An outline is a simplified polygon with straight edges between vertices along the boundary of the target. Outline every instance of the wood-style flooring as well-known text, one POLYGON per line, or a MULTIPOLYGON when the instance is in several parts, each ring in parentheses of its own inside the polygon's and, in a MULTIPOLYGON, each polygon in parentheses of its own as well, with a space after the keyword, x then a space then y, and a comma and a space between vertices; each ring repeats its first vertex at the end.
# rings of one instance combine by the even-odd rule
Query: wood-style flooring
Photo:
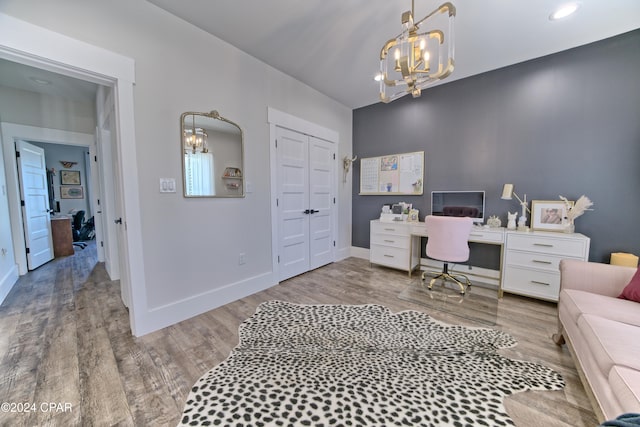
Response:
MULTIPOLYGON (((428 312, 427 307, 401 300, 397 296, 413 281, 403 272, 372 266, 366 260, 350 258, 288 280, 272 288, 143 337, 135 338, 130 335, 128 313, 121 301, 118 282, 108 281, 104 266, 96 263, 95 246, 90 246, 72 256, 55 260, 20 278, 0 308, 0 402, 8 402, 16 412, 0 412, 0 425, 15 426, 165 426, 176 426, 191 385, 205 372, 225 359, 238 341, 237 330, 240 323, 252 314, 261 302, 274 299, 300 303, 356 304, 373 303, 385 305, 395 312, 410 309, 428 312)), ((566 347, 557 347, 550 338, 556 328, 556 304, 509 295, 499 302, 496 328, 511 333, 520 343, 514 348, 501 351, 505 356, 542 363, 560 372, 565 377, 566 387, 563 391, 519 393, 504 402, 508 412, 518 426, 594 426, 598 424, 566 347)), ((449 323, 481 326, 457 316, 441 312, 429 312, 435 318, 449 323)))

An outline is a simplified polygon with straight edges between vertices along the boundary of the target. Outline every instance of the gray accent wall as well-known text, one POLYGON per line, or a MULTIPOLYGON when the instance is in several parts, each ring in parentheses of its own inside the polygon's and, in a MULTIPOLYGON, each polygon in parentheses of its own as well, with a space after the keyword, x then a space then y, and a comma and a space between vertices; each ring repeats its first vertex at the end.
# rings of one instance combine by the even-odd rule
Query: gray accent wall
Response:
MULTIPOLYGON (((359 196, 360 160, 353 164, 353 246, 369 248, 369 221, 378 217, 382 204, 402 201, 411 203, 420 210, 420 219, 430 212, 430 192, 436 190, 486 190, 486 217, 497 214, 506 226, 506 211, 519 211, 519 202, 500 200, 503 183, 513 183, 517 194, 522 197, 526 193, 528 200, 559 200, 559 194, 574 200, 584 194, 594 202, 594 209, 576 220, 576 231, 591 237, 590 261, 609 262, 610 252, 627 252, 640 254, 640 85, 640 29, 625 34, 574 49, 428 89, 418 98, 404 97, 389 104, 381 103, 353 110, 353 153, 360 158, 425 150, 425 183, 423 196, 359 196)), ((495 254, 483 244, 472 248, 474 264, 495 268, 495 254)))

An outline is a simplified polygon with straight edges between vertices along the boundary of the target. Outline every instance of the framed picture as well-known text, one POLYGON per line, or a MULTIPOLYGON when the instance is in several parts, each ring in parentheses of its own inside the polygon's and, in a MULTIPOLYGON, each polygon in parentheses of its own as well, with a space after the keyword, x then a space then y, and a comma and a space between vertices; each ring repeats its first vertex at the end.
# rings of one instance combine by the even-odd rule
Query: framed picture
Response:
POLYGON ((60 197, 63 199, 84 199, 83 190, 83 186, 74 186, 68 185, 70 186, 60 186, 60 197))
POLYGON ((410 209, 407 220, 409 222, 418 222, 419 220, 419 210, 415 209, 410 209))
MULTIPOLYGON (((544 201, 532 200, 531 218, 532 216, 531 225, 533 230, 550 231, 563 231, 564 227, 563 220, 566 216, 567 210, 567 206, 565 202, 561 200, 555 201, 544 201)), ((572 205, 573 201, 568 203, 572 205)))
POLYGON ((76 185, 76 186, 81 184, 80 175, 80 171, 74 171, 62 170, 60 171, 61 183, 63 185, 76 185))

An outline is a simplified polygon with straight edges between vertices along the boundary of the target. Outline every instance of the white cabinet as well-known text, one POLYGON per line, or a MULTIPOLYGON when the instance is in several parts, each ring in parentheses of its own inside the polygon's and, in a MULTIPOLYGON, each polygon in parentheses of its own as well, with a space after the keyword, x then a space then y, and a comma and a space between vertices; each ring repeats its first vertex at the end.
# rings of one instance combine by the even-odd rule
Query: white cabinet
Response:
POLYGON ((503 265, 502 286, 502 291, 553 301, 558 301, 560 284, 559 261, 566 258, 572 259, 588 260, 590 241, 588 237, 578 233, 570 234, 543 232, 507 232, 505 246, 503 265))
POLYGON ((411 272, 419 265, 420 255, 420 239, 411 235, 411 223, 401 222, 382 222, 378 220, 372 220, 370 223, 370 263, 377 264, 411 272))

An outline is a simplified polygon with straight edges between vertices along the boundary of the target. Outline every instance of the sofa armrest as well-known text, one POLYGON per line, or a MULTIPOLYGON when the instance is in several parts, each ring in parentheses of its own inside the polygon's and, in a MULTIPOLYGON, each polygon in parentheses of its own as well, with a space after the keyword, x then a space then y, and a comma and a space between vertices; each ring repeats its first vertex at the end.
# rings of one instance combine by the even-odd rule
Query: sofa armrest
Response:
POLYGON ((623 289, 630 281, 636 271, 634 267, 629 267, 568 259, 564 259, 560 261, 561 284, 561 290, 566 289, 575 289, 613 297, 619 296, 623 289))

